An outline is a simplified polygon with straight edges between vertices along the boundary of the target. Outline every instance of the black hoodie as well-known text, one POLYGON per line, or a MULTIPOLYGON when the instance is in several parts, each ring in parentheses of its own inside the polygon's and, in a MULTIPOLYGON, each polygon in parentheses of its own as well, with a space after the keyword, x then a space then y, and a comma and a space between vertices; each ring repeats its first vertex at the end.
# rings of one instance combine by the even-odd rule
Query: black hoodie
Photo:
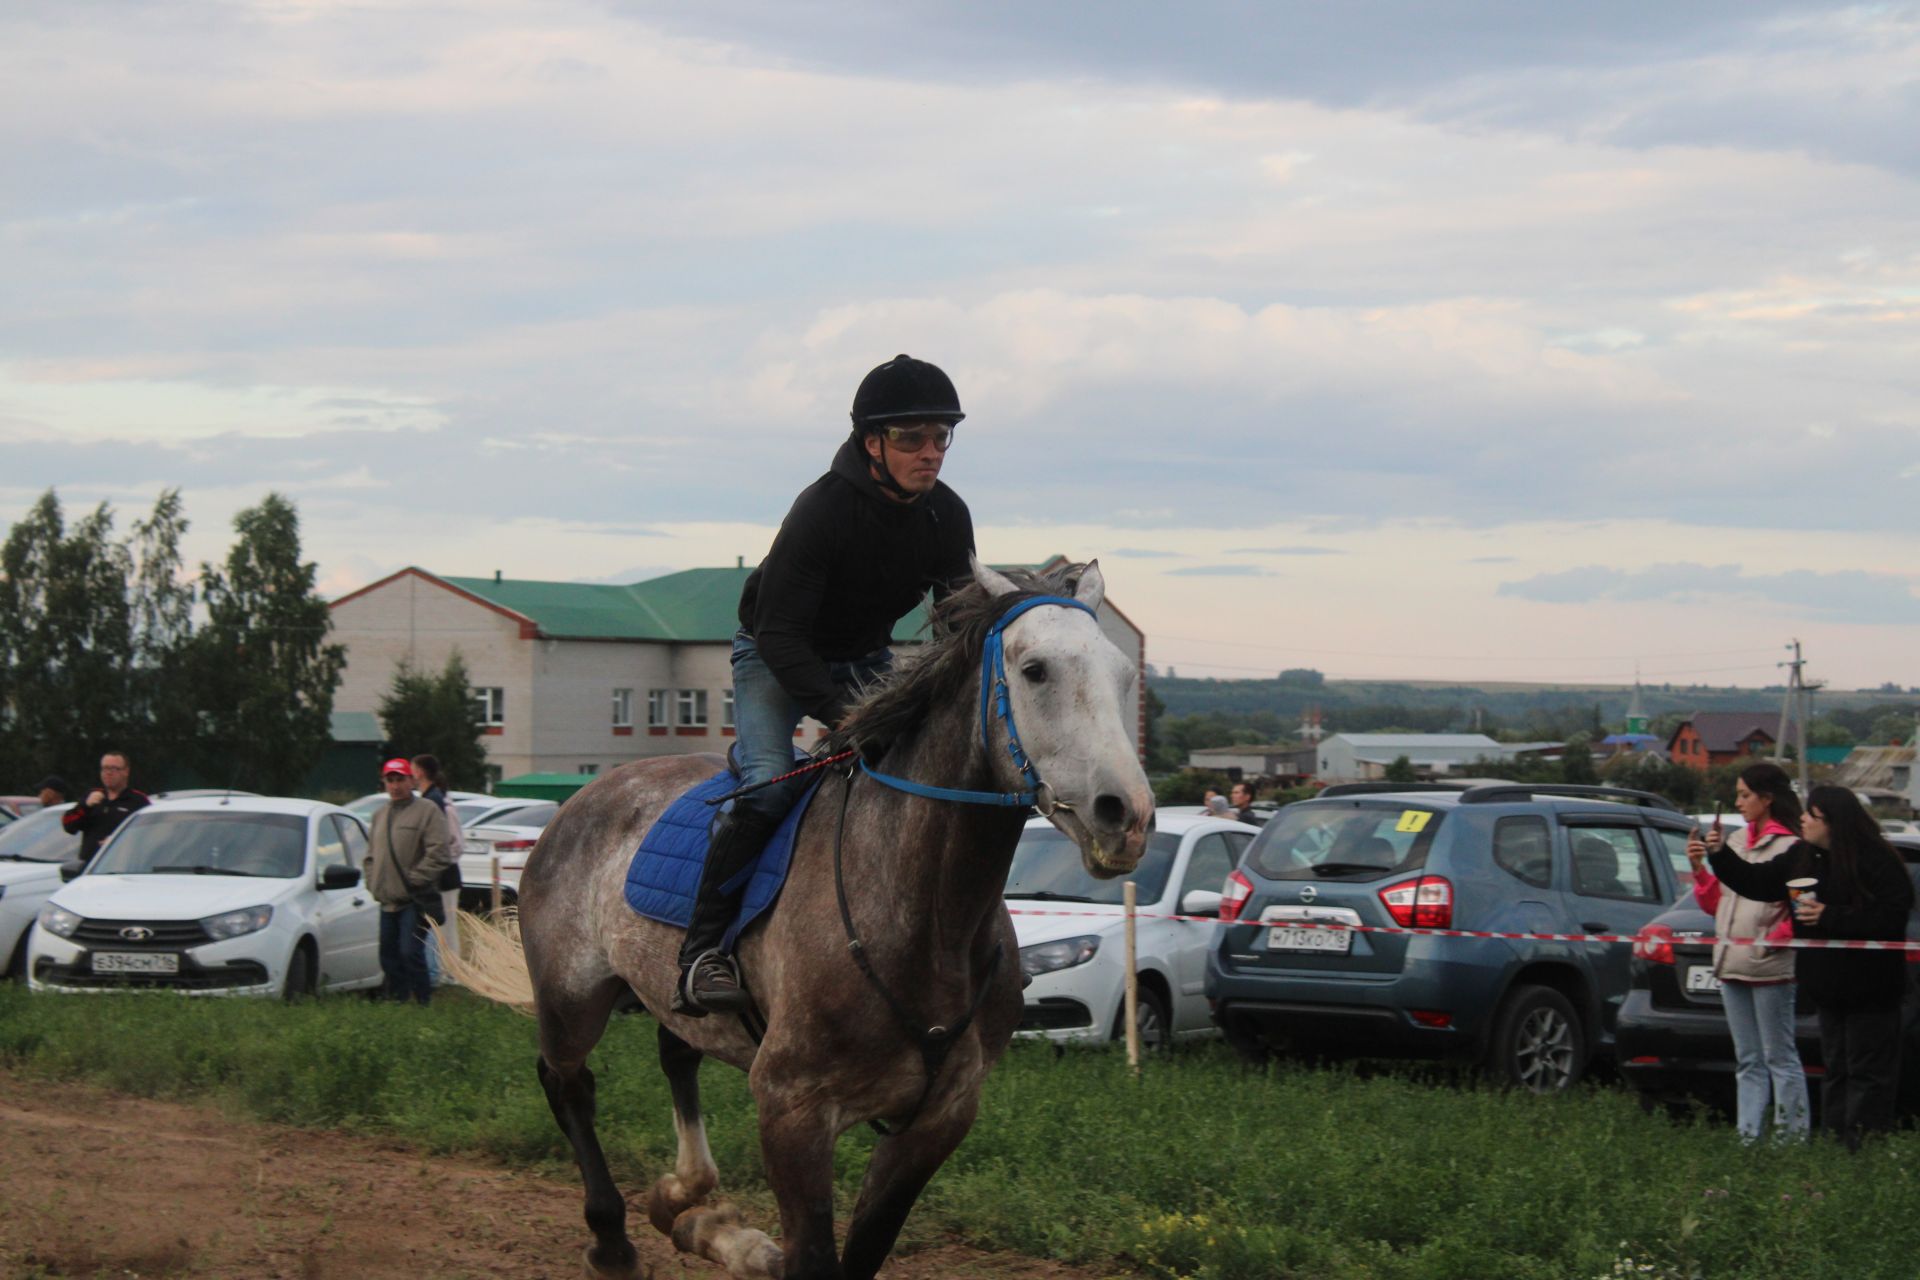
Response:
POLYGON ((837 451, 828 472, 800 493, 784 520, 769 552, 744 585, 739 607, 740 624, 753 636, 758 652, 785 690, 814 718, 832 727, 845 711, 847 699, 829 676, 828 662, 856 659, 889 645, 894 625, 933 590, 937 599, 970 575, 969 557, 975 549, 970 514, 963 500, 943 483, 911 503, 898 503, 871 476, 868 456, 857 437, 850 437, 837 451))

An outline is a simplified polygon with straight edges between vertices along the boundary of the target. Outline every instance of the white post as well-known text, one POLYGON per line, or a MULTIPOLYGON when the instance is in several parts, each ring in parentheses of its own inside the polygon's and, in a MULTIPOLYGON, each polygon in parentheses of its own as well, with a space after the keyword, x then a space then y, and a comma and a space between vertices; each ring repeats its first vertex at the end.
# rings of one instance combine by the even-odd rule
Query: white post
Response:
POLYGON ((1137 1077, 1140 1067, 1140 1042, 1137 1018, 1138 1002, 1138 978, 1136 964, 1136 920, 1137 892, 1135 882, 1128 880, 1123 886, 1125 921, 1125 971, 1124 1010, 1127 1052, 1129 1067, 1137 1077))

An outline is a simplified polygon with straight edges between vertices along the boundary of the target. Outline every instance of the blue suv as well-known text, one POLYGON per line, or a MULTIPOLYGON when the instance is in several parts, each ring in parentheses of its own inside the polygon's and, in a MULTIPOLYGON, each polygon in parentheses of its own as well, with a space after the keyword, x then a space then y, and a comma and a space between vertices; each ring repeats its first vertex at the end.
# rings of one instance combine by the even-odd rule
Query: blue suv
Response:
POLYGON ((1301 927, 1326 923, 1547 934, 1634 934, 1690 887, 1684 849, 1691 822, 1658 795, 1607 787, 1366 783, 1329 787, 1314 799, 1289 805, 1264 827, 1228 880, 1204 984, 1215 1022, 1237 1050, 1258 1061, 1274 1049, 1462 1059, 1482 1063, 1497 1080, 1544 1093, 1563 1089, 1582 1077, 1596 1053, 1610 1053, 1615 1019, 1630 986, 1630 944, 1460 938, 1301 927))

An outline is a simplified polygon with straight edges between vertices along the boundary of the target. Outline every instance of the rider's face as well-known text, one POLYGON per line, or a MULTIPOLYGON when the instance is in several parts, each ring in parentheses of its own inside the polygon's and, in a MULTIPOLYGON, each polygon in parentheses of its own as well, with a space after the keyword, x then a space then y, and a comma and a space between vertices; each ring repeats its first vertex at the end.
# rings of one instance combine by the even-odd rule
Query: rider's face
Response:
POLYGON ((885 469, 902 489, 916 496, 930 492, 937 482, 945 454, 930 438, 923 440, 920 449, 909 451, 894 443, 887 442, 880 433, 866 436, 865 447, 874 465, 885 469))

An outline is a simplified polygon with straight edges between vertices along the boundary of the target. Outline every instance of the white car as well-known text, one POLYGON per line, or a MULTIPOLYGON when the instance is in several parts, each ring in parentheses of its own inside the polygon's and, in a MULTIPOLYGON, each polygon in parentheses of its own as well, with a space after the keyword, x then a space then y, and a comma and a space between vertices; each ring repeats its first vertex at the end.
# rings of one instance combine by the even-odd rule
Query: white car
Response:
POLYGON ((1124 1036, 1125 954, 1123 884, 1130 878, 1136 885, 1136 967, 1140 976, 1137 1020, 1143 1044, 1159 1048, 1174 1040, 1213 1032, 1202 989, 1206 954, 1214 933, 1222 885, 1259 829, 1239 822, 1198 815, 1161 813, 1140 863, 1129 877, 1098 881, 1085 871, 1077 846, 1043 819, 1031 819, 1014 854, 1005 894, 1020 945, 1019 964, 1029 982, 1020 1030, 1058 1041, 1103 1041, 1124 1036), (1177 915, 1210 918, 1202 921, 1165 919, 1177 915))
POLYGON ((64 804, 50 809, 41 809, 0 828, 0 972, 18 981, 26 975, 28 935, 45 902, 62 884, 62 865, 77 858, 82 836, 64 832, 60 817, 72 806, 64 804))
POLYGON ((516 901, 519 876, 542 832, 558 812, 558 803, 550 801, 533 801, 529 806, 518 809, 501 821, 478 826, 463 831, 463 849, 460 862, 463 885, 462 898, 474 908, 490 901, 492 886, 492 859, 498 856, 503 904, 516 901))
POLYGON ((82 874, 55 891, 41 909, 27 949, 28 978, 33 991, 157 988, 235 994, 294 996, 377 986, 382 980, 378 952, 380 908, 361 881, 367 834, 358 819, 339 807, 307 800, 253 797, 160 801, 129 816, 82 874))
MULTIPOLYGON (((447 794, 463 827, 488 815, 510 811, 512 808, 542 802, 535 800, 498 797, 466 791, 452 791, 447 794)), ((343 807, 366 823, 370 823, 373 813, 391 799, 382 791, 362 796, 346 803, 343 807)))

